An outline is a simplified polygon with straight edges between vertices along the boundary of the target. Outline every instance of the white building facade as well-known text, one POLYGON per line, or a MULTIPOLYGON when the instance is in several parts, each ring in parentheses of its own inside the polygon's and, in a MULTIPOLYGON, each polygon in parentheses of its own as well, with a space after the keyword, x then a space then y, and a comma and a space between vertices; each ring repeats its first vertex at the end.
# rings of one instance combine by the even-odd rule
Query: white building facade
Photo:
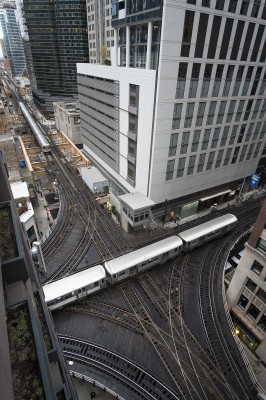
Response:
POLYGON ((57 129, 65 134, 73 143, 79 147, 83 146, 82 145, 81 130, 80 115, 80 111, 78 103, 71 102, 71 103, 60 101, 62 102, 57 102, 53 103, 54 110, 55 124, 57 129))
POLYGON ((260 3, 213 0, 165 1, 158 0, 146 2, 115 2, 113 11, 114 45, 112 49, 112 66, 95 66, 88 64, 77 64, 82 134, 85 150, 92 159, 122 192, 141 192, 158 205, 179 203, 191 205, 194 211, 211 200, 224 200, 241 185, 241 179, 256 172, 266 141, 266 69, 265 65, 266 53, 266 7, 260 3))

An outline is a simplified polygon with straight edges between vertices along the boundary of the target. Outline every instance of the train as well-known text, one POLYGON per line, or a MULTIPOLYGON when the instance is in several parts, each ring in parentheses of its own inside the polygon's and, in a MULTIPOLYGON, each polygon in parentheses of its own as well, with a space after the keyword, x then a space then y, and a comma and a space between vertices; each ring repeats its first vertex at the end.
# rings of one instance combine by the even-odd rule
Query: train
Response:
POLYGON ((53 282, 45 284, 43 287, 44 296, 48 307, 51 311, 86 297, 91 294, 99 291, 107 286, 137 275, 146 270, 159 264, 163 264, 173 259, 182 252, 189 251, 210 241, 226 234, 236 226, 238 219, 232 214, 226 214, 219 217, 192 228, 143 247, 134 251, 105 262, 103 265, 97 265, 53 282))
POLYGON ((37 141, 43 153, 47 154, 51 153, 50 143, 49 142, 32 116, 25 105, 21 102, 19 102, 19 106, 22 112, 22 113, 31 129, 32 130, 37 141))

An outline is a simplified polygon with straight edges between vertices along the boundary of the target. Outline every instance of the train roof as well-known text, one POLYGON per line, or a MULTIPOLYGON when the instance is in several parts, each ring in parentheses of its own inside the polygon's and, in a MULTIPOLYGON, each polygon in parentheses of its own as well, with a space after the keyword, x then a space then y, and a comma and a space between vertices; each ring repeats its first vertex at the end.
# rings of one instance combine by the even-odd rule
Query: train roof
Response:
POLYGON ((77 273, 47 284, 43 286, 44 295, 45 297, 45 301, 48 302, 61 297, 71 292, 88 285, 101 279, 105 278, 106 274, 104 268, 100 264, 96 266, 92 267, 77 273))
POLYGON ((31 114, 25 105, 21 102, 19 102, 19 105, 23 114, 35 135, 37 135, 38 139, 41 142, 39 143, 42 147, 45 146, 50 146, 49 141, 48 141, 38 125, 36 121, 31 114))
POLYGON ((179 236, 186 242, 189 242, 206 235, 216 230, 220 229, 237 221, 237 219, 234 215, 230 214, 227 214, 222 216, 204 223, 180 233, 179 232, 179 236))
POLYGON ((183 243, 181 239, 177 236, 172 236, 162 240, 144 247, 140 249, 136 250, 114 259, 108 261, 104 264, 107 271, 112 275, 120 272, 140 263, 144 262, 144 261, 157 256, 163 253, 174 249, 180 247, 183 243))

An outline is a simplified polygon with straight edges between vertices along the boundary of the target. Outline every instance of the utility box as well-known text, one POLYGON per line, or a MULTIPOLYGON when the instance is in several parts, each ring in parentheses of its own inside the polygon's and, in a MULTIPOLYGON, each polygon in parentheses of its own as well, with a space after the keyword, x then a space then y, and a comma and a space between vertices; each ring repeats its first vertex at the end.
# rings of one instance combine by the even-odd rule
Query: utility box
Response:
POLYGON ((96 195, 103 195, 108 194, 109 191, 108 182, 106 179, 96 167, 92 166, 88 167, 84 167, 80 168, 82 178, 85 182, 91 191, 96 195))

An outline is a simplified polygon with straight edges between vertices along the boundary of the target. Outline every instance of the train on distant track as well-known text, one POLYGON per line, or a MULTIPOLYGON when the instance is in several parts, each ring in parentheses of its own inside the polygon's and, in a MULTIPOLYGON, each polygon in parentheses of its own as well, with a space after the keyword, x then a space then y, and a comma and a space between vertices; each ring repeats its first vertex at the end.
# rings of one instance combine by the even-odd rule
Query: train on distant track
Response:
POLYGON ((22 112, 22 113, 30 127, 38 143, 41 148, 43 153, 49 154, 51 151, 50 144, 33 117, 32 116, 25 105, 21 102, 19 102, 19 106, 22 112))
POLYGON ((99 291, 108 285, 115 283, 136 275, 156 265, 165 263, 169 260, 173 259, 183 251, 188 251, 226 234, 237 224, 237 218, 231 214, 226 214, 180 233, 161 240, 111 260, 107 261, 102 265, 97 265, 61 279, 47 284, 43 286, 45 300, 50 310, 56 309, 83 298, 91 294, 99 291))

